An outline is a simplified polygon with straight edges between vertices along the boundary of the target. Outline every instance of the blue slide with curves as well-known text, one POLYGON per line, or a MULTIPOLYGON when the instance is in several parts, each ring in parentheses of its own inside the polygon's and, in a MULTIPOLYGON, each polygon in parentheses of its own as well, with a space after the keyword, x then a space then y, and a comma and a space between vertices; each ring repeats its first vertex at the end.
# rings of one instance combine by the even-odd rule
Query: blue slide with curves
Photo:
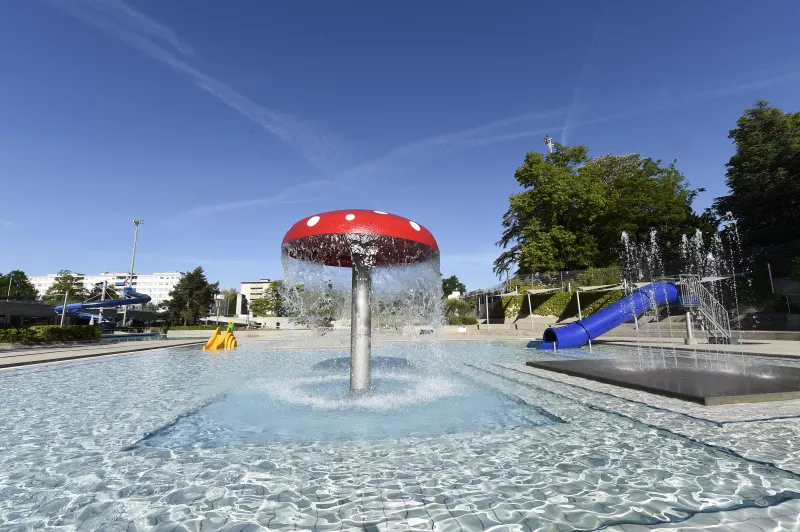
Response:
MULTIPOLYGON (((94 301, 66 304, 66 311, 73 316, 85 319, 93 320, 110 324, 113 328, 117 321, 113 319, 104 319, 101 313, 96 314, 84 311, 122 306, 127 305, 135 305, 144 304, 150 302, 151 298, 150 296, 136 292, 130 287, 124 287, 121 299, 109 299, 101 301, 94 301)), ((54 306, 54 310, 57 314, 61 314, 64 309, 63 305, 54 306)), ((118 283, 119 287, 125 283, 118 283)))
POLYGON ((628 296, 588 316, 582 320, 560 327, 552 327, 545 330, 543 336, 543 342, 539 345, 539 349, 546 350, 574 348, 580 347, 616 327, 639 316, 655 306, 659 306, 677 304, 680 300, 679 291, 675 284, 667 282, 660 282, 647 285, 635 290, 628 296))

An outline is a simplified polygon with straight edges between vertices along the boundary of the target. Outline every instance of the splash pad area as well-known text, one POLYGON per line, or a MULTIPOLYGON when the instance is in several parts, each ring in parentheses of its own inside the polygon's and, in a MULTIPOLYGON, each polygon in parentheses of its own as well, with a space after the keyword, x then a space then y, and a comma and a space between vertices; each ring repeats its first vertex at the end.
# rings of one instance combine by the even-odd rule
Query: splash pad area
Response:
POLYGON ((744 364, 736 357, 716 367, 700 366, 695 358, 682 357, 669 358, 667 363, 654 365, 647 363, 643 364, 635 358, 626 359, 552 360, 526 362, 529 366, 568 375, 694 402, 709 406, 728 404, 793 400, 800 399, 800 369, 791 367, 744 364))

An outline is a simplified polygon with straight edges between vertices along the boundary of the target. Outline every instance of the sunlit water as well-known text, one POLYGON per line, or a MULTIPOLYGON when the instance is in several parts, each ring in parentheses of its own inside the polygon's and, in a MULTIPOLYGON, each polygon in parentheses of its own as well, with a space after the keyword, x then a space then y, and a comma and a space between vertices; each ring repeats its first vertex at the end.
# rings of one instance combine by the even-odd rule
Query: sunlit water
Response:
MULTIPOLYGON (((212 354, 193 349, 171 349, 0 373, 0 530, 258 530, 487 530, 589 530, 615 523, 651 523, 680 520, 696 511, 768 504, 800 493, 800 482, 794 474, 723 453, 700 442, 704 438, 726 438, 752 449, 758 459, 791 452, 785 435, 778 447, 767 437, 776 427, 720 429, 708 423, 679 418, 677 426, 699 425, 691 440, 590 405, 577 397, 589 393, 554 381, 527 381, 493 363, 526 361, 544 354, 520 348, 525 342, 398 342, 375 350, 376 362, 374 396, 348 398, 347 368, 334 361, 347 351, 270 349, 263 343, 247 343, 230 354, 212 354)), ((595 357, 616 354, 595 346, 595 357)), ((586 357, 586 350, 563 354, 586 357)), ((647 408, 631 403, 626 409, 647 408)))

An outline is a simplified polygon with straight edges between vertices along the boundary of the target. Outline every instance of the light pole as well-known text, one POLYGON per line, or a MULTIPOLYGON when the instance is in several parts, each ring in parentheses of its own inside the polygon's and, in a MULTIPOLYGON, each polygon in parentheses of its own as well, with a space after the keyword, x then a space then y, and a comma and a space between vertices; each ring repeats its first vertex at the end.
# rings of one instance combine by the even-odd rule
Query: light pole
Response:
MULTIPOLYGON (((143 220, 133 220, 133 224, 135 225, 135 229, 134 240, 131 264, 127 283, 127 287, 132 287, 132 280, 134 272, 135 258, 137 244, 138 234, 139 225, 144 224, 143 220)), ((127 321, 127 305, 125 305, 123 309, 123 326, 125 326, 127 321)))
POLYGON ((68 289, 67 291, 64 295, 64 300, 62 308, 60 327, 63 327, 64 325, 66 309, 68 297, 70 291, 68 289))

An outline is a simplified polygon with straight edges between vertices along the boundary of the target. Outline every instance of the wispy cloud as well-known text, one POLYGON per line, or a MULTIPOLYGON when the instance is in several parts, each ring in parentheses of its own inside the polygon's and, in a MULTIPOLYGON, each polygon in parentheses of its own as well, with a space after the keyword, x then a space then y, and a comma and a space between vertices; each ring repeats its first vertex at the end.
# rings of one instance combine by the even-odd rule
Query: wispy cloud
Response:
POLYGON ((191 47, 177 36, 174 31, 119 0, 97 0, 89 3, 97 10, 103 12, 112 20, 121 26, 137 33, 148 34, 162 41, 172 47, 176 51, 187 56, 193 53, 191 47))
POLYGON ((6 227, 11 227, 13 224, 13 222, 11 221, 6 221, 5 224, 6 227))
POLYGON ((298 204, 323 199, 336 184, 326 180, 314 180, 295 185, 273 195, 265 197, 239 201, 227 202, 203 206, 188 210, 177 218, 196 217, 231 210, 252 208, 257 206, 285 204, 298 204))
POLYGON ((800 82, 800 65, 789 65, 779 71, 773 70, 751 72, 745 75, 713 84, 664 86, 657 90, 630 95, 613 100, 584 101, 582 85, 577 86, 570 105, 537 112, 530 112, 494 121, 459 131, 429 137, 393 148, 381 156, 359 165, 342 174, 346 177, 356 177, 364 174, 375 175, 381 168, 404 159, 431 151, 455 151, 509 141, 531 136, 562 133, 562 141, 566 142, 571 131, 578 128, 711 101, 724 97, 747 93, 772 87, 800 82), (541 123, 540 127, 514 131, 509 131, 510 126, 541 123), (565 120, 560 124, 544 121, 562 116, 565 120), (584 119, 576 120, 579 109, 584 119))
POLYGON ((428 137, 399 146, 390 150, 383 155, 361 164, 341 174, 342 178, 354 178, 360 175, 374 173, 389 163, 434 150, 445 151, 453 151, 505 140, 509 140, 508 133, 501 133, 510 126, 527 122, 534 122, 556 117, 563 116, 569 109, 565 107, 536 112, 532 112, 497 120, 484 124, 455 132, 428 137))
POLYGON ((187 76, 199 87, 283 141, 319 169, 329 171, 340 155, 340 148, 335 138, 329 134, 322 133, 322 128, 317 124, 259 105, 221 81, 191 65, 183 58, 192 54, 192 48, 179 38, 174 31, 131 7, 121 0, 53 0, 54 4, 61 9, 135 48, 178 73, 187 76), (180 56, 163 47, 162 42, 166 44, 180 56))

